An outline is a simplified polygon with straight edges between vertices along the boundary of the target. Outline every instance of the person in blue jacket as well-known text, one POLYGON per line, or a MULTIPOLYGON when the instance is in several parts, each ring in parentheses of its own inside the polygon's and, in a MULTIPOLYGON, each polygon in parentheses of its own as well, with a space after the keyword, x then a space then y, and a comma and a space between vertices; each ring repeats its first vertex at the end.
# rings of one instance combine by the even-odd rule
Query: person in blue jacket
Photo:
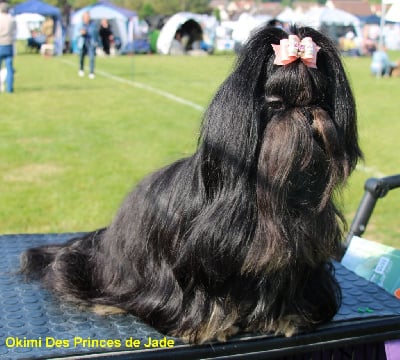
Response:
POLYGON ((84 76, 84 59, 87 54, 89 58, 89 78, 92 79, 95 77, 94 68, 95 70, 95 61, 97 41, 97 29, 95 23, 91 20, 89 12, 85 12, 82 17, 83 22, 79 32, 78 46, 79 52, 79 65, 80 67, 78 75, 82 77, 84 76))

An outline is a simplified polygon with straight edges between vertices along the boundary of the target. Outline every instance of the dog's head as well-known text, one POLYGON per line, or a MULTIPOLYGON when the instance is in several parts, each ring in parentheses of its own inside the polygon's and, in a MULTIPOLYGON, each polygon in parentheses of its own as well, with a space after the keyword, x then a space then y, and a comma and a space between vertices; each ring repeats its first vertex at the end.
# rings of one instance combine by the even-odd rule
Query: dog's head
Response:
MULTIPOLYGON (((331 201, 334 191, 340 187, 354 168, 361 153, 357 138, 355 102, 337 50, 333 42, 319 32, 311 28, 293 28, 293 34, 301 40, 309 36, 319 49, 316 55, 316 67, 310 67, 300 58, 286 65, 274 65, 276 55, 272 45, 278 45, 282 39, 287 39, 289 34, 278 28, 264 27, 254 34, 245 45, 238 57, 234 70, 218 91, 208 109, 203 127, 201 151, 203 160, 202 173, 206 191, 210 199, 224 192, 243 192, 242 197, 255 202, 258 216, 257 233, 264 233, 269 243, 253 247, 255 252, 250 252, 253 259, 259 257, 258 252, 265 253, 265 247, 283 247, 272 243, 293 242, 292 248, 284 250, 298 257, 299 246, 297 238, 307 239, 325 236, 327 240, 321 239, 320 245, 312 243, 303 255, 311 261, 314 253, 321 253, 314 259, 317 263, 328 257, 341 234, 336 219, 340 214, 331 201)), ((271 257, 275 253, 270 249, 271 257)))

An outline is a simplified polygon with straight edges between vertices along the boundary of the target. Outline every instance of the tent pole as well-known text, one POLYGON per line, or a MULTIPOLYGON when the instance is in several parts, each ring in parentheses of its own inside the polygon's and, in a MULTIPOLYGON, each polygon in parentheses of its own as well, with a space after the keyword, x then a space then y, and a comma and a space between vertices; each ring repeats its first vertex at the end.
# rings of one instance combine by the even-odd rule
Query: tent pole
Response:
POLYGON ((132 29, 131 37, 132 45, 132 52, 131 56, 132 60, 132 68, 131 66, 132 72, 132 80, 134 80, 135 76, 135 69, 134 65, 135 58, 134 60, 135 54, 134 44, 135 38, 135 32, 133 28, 132 29))
POLYGON ((378 42, 379 48, 383 48, 381 47, 384 46, 384 28, 385 24, 386 8, 386 2, 388 1, 382 0, 381 7, 381 14, 380 25, 380 29, 379 44, 378 42))

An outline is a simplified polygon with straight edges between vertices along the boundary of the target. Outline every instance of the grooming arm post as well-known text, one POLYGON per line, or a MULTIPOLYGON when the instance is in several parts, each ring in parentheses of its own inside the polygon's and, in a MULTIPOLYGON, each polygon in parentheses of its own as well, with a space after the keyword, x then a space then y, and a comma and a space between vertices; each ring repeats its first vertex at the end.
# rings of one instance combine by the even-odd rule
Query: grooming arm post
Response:
POLYGON ((345 242, 345 247, 347 248, 353 236, 359 236, 363 234, 365 230, 376 203, 379 198, 383 198, 392 189, 400 187, 400 174, 379 179, 375 178, 371 178, 366 181, 364 186, 365 192, 352 223, 345 242))

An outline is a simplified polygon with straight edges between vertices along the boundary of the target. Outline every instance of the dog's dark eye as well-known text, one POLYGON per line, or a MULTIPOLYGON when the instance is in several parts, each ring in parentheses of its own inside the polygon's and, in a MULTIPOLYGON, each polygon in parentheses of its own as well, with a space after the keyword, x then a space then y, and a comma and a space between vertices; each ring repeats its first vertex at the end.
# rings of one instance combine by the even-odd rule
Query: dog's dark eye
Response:
POLYGON ((267 107, 273 110, 280 110, 284 108, 284 105, 281 97, 277 96, 270 95, 266 95, 265 99, 266 101, 267 107))

